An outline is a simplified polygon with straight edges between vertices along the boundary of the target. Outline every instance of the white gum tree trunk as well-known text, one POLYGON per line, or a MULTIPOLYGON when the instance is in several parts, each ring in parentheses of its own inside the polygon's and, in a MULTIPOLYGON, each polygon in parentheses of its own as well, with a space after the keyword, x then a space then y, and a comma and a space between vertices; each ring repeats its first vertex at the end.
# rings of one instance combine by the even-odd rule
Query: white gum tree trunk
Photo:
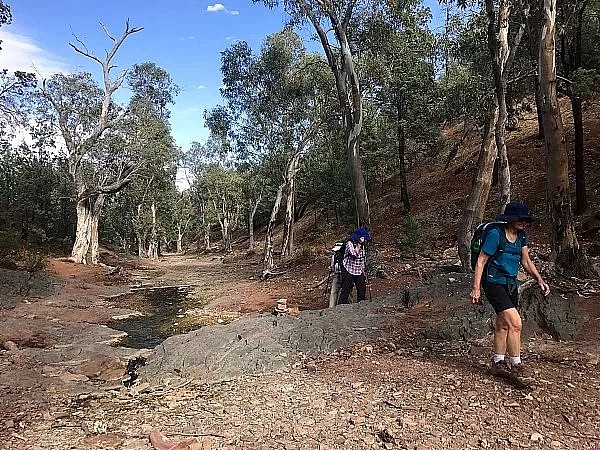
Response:
POLYGON ((77 227, 75 240, 71 254, 69 259, 74 262, 85 264, 98 264, 99 258, 98 223, 105 197, 104 195, 99 195, 94 198, 93 197, 85 198, 77 202, 76 210, 77 212, 77 227))
POLYGON ((543 115, 545 142, 547 155, 547 197, 549 216, 552 259, 556 270, 559 274, 583 278, 597 278, 598 276, 579 244, 575 231, 570 197, 569 176, 569 159, 557 91, 556 58, 555 40, 556 30, 556 0, 544 0, 543 21, 541 36, 539 56, 539 75, 543 104, 543 115))
POLYGON ((278 187, 278 188, 267 229, 265 239, 265 247, 263 261, 262 279, 266 279, 272 272, 274 268, 273 245, 273 237, 276 219, 280 208, 283 194, 283 190, 285 186, 285 182, 278 187))

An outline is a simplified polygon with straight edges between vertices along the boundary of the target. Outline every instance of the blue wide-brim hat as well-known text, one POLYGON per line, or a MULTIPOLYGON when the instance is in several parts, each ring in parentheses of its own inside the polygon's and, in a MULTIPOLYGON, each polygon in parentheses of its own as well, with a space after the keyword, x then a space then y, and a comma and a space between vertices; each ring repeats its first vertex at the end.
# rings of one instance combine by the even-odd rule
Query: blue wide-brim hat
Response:
POLYGON ((365 227, 360 227, 351 235, 351 239, 357 241, 362 237, 364 237, 365 241, 370 241, 371 237, 368 231, 365 227))
POLYGON ((509 222, 523 221, 530 222, 534 220, 534 219, 526 205, 520 202, 515 201, 509 203, 506 205, 504 213, 496 217, 496 221, 506 222, 511 223, 509 222))

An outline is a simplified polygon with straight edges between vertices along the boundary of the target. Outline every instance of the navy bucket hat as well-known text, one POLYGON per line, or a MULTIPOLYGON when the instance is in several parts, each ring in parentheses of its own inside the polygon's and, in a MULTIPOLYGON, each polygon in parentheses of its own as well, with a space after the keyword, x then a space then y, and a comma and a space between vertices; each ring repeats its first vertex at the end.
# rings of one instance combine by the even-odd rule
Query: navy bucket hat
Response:
POLYGON ((365 241, 370 241, 371 237, 368 231, 365 227, 359 227, 353 234, 352 232, 351 238, 352 240, 357 241, 362 237, 364 237, 365 241))
POLYGON ((534 219, 526 205, 517 201, 507 203, 504 213, 496 217, 496 221, 506 222, 510 223, 511 222, 521 221, 530 222, 534 220, 534 219))

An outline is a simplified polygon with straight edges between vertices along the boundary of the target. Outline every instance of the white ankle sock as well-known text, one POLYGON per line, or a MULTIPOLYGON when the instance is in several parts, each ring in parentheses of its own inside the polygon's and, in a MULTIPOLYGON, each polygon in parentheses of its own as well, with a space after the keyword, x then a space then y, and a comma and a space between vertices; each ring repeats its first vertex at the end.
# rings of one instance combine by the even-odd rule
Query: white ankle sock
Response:
POLYGON ((492 361, 494 363, 496 363, 500 361, 504 361, 505 359, 505 355, 495 354, 494 356, 493 354, 492 361))
POLYGON ((521 358, 520 356, 509 356, 508 358, 510 366, 511 365, 517 365, 522 363, 521 358))

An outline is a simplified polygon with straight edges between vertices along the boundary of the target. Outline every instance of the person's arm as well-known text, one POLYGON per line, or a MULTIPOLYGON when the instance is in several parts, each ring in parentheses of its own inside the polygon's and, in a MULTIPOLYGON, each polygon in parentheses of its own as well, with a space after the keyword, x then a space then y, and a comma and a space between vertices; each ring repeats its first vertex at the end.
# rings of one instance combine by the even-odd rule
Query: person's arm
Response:
POLYGON ((473 283, 472 290, 469 296, 471 303, 476 304, 481 303, 481 279, 482 281, 484 267, 490 257, 491 256, 482 251, 478 257, 474 273, 473 283))
POLYGON ((523 245, 521 253, 521 263, 526 272, 536 280, 543 294, 543 295, 547 296, 550 292, 549 286, 543 279, 532 260, 530 259, 528 247, 523 245))
POLYGON ((355 247, 352 241, 348 242, 346 247, 347 251, 347 253, 353 257, 353 258, 357 258, 364 243, 364 237, 361 237, 355 247))

